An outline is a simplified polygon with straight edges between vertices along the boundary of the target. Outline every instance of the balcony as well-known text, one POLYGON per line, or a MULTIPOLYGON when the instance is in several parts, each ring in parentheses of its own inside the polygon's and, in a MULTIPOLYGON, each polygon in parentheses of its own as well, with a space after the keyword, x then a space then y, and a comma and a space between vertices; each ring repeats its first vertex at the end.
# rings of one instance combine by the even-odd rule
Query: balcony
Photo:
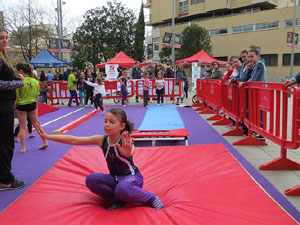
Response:
POLYGON ((251 4, 255 4, 262 5, 266 6, 267 8, 271 7, 269 8, 277 7, 278 5, 278 0, 251 0, 251 4))
POLYGON ((151 6, 151 0, 147 0, 145 4, 144 3, 144 8, 150 8, 151 6))
POLYGON ((144 19, 145 17, 145 25, 148 26, 152 26, 151 17, 150 13, 149 15, 145 15, 144 19))

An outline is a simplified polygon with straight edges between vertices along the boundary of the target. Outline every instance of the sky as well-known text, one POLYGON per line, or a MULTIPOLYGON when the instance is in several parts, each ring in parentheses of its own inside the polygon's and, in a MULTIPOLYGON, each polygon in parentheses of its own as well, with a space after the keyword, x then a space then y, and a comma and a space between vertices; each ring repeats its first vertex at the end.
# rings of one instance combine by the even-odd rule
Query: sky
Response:
MULTIPOLYGON (((76 18, 76 24, 80 25, 80 22, 82 22, 82 15, 88 10, 93 8, 100 7, 107 4, 107 0, 62 0, 61 1, 66 3, 62 5, 62 9, 63 15, 67 17, 70 13, 70 17, 75 18, 76 18)), ((137 17, 139 13, 142 1, 146 2, 146 0, 117 0, 118 2, 122 2, 124 5, 133 10, 137 17)), ((51 10, 52 7, 54 13, 57 6, 57 0, 30 0, 32 5, 33 4, 35 3, 40 6, 45 7, 46 10, 51 10)), ((29 0, 0 0, 0 11, 4 11, 5 16, 5 12, 8 8, 9 7, 13 8, 18 6, 18 2, 29 2, 29 0)), ((149 13, 147 9, 146 8, 145 11, 145 16, 146 18, 149 13)))

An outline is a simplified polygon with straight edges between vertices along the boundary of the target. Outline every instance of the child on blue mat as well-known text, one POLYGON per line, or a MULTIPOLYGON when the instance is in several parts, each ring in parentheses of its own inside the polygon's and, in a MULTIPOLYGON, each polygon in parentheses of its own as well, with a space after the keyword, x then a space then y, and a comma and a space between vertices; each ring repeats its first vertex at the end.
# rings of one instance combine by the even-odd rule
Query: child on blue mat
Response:
POLYGON ((164 205, 158 197, 157 195, 146 191, 142 189, 143 183, 143 177, 137 166, 133 163, 133 155, 135 151, 133 140, 130 134, 133 130, 134 124, 127 120, 127 116, 123 109, 117 108, 111 108, 106 114, 104 120, 104 129, 105 135, 95 135, 88 137, 77 137, 69 135, 47 135, 40 125, 38 129, 39 134, 46 139, 66 144, 75 145, 98 145, 103 151, 110 174, 97 173, 93 173, 87 176, 86 181, 86 186, 94 193, 101 197, 110 204, 108 211, 122 207, 127 202, 137 202, 158 209, 163 209, 164 205))

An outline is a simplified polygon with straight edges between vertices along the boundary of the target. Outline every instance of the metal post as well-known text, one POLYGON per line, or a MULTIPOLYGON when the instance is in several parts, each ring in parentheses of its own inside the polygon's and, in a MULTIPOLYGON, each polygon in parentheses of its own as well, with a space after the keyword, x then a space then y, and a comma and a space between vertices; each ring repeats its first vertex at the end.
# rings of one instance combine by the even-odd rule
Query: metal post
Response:
POLYGON ((294 48, 295 42, 295 34, 296 18, 296 0, 294 0, 294 9, 293 22, 293 26, 292 30, 293 34, 292 43, 291 51, 290 66, 290 77, 289 75, 290 79, 293 75, 293 71, 294 59, 294 54, 295 46, 294 48))
POLYGON ((62 11, 61 0, 57 0, 57 5, 58 21, 58 58, 62 60, 61 46, 62 34, 62 11))
POLYGON ((172 62, 175 62, 175 56, 174 43, 175 25, 175 0, 172 0, 172 62))
POLYGON ((29 10, 28 8, 29 12, 29 21, 28 19, 29 23, 29 62, 32 58, 32 33, 31 18, 31 0, 29 0, 29 5, 28 3, 29 10))

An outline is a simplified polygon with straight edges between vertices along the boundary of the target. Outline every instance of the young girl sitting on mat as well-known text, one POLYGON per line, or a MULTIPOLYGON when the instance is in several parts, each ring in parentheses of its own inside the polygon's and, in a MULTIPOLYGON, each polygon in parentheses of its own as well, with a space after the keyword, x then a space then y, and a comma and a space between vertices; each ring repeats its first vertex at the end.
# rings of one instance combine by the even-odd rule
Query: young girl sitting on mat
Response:
POLYGON ((49 140, 72 145, 98 145, 103 151, 110 174, 96 173, 89 174, 86 180, 86 186, 94 193, 100 196, 110 204, 108 211, 122 207, 127 202, 137 202, 158 209, 163 209, 164 205, 160 200, 157 195, 146 191, 142 189, 143 183, 143 177, 137 166, 133 163, 133 156, 135 149, 130 133, 133 131, 134 124, 127 120, 127 115, 121 108, 111 108, 106 114, 104 120, 104 131, 105 135, 96 135, 88 137, 77 137, 69 135, 47 135, 40 125, 39 128, 39 132, 41 136, 49 140))

